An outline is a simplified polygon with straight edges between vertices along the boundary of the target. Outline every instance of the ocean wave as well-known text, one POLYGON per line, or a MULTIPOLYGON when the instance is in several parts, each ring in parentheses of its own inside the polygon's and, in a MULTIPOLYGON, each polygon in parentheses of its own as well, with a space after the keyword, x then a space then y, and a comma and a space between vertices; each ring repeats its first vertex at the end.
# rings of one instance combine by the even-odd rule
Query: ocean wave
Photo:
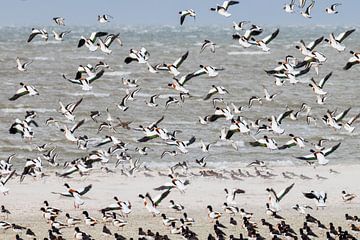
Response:
POLYGON ((269 52, 257 51, 243 51, 241 52, 237 51, 234 51, 226 53, 229 55, 261 55, 270 54, 269 52))
POLYGON ((113 72, 105 72, 104 75, 109 76, 122 76, 129 75, 132 73, 130 72, 115 71, 113 72))

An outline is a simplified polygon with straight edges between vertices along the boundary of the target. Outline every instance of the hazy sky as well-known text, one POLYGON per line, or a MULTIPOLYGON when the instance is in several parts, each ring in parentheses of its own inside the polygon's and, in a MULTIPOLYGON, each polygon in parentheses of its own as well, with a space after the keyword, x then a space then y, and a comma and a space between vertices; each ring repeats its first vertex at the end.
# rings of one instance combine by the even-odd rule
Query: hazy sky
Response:
POLYGON ((195 25, 227 25, 233 21, 249 20, 256 24, 267 25, 312 25, 316 24, 327 25, 358 25, 360 22, 359 12, 360 8, 360 0, 316 0, 315 6, 312 11, 313 19, 306 19, 299 15, 300 9, 296 9, 297 13, 293 14, 285 13, 282 8, 285 2, 290 2, 290 0, 240 0, 240 4, 233 6, 229 11, 233 14, 229 19, 210 11, 209 8, 218 4, 222 4, 222 1, 210 0, 85 0, 0 0, 1 4, 0 11, 0 26, 20 26, 24 25, 43 26, 52 24, 51 19, 55 16, 61 16, 65 18, 67 25, 92 25, 97 24, 97 15, 107 13, 114 17, 111 24, 122 25, 179 25, 179 11, 191 8, 198 14, 196 20, 190 19, 186 19, 184 25, 188 26, 195 25), (343 3, 338 8, 339 14, 335 15, 330 15, 325 13, 325 8, 336 2, 343 3))

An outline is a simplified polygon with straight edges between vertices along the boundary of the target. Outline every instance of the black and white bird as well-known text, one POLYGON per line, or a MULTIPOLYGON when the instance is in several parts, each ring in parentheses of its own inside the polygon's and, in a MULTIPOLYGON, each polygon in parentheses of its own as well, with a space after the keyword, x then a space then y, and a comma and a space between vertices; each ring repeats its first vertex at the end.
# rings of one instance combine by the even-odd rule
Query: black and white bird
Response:
POLYGON ((298 159, 308 161, 315 161, 317 160, 319 165, 325 165, 329 163, 329 160, 325 158, 327 156, 333 152, 337 149, 338 149, 341 143, 339 143, 334 146, 330 148, 321 150, 314 150, 312 149, 310 150, 311 154, 301 157, 297 157, 298 159))
POLYGON ((246 29, 244 28, 245 24, 249 23, 249 21, 241 21, 237 23, 235 22, 233 22, 233 29, 237 31, 240 31, 246 29))
POLYGON ((118 42, 119 45, 122 46, 122 42, 120 38, 119 37, 120 34, 118 33, 116 34, 111 34, 107 35, 104 41, 100 38, 98 38, 98 46, 99 46, 101 51, 107 54, 111 54, 112 50, 108 48, 110 47, 110 46, 114 41, 118 42))
POLYGON ((83 99, 84 98, 82 98, 77 101, 73 103, 70 103, 65 106, 63 104, 60 100, 59 102, 60 108, 59 110, 61 114, 62 113, 68 120, 73 121, 75 120, 75 116, 74 113, 75 109, 79 106, 83 99))
POLYGON ((107 23, 111 21, 109 20, 113 18, 112 16, 107 14, 102 14, 104 15, 98 15, 98 22, 101 23, 107 23))
POLYGON ((321 207, 322 208, 326 207, 327 193, 323 191, 317 192, 312 190, 312 191, 305 193, 303 193, 304 196, 309 199, 314 199, 316 203, 317 208, 321 207))
POLYGON ((205 96, 204 100, 208 100, 209 99, 214 95, 218 93, 219 94, 229 94, 228 90, 221 86, 218 86, 212 85, 212 87, 209 91, 207 95, 205 96))
POLYGON ((210 8, 211 11, 214 11, 221 15, 225 17, 230 17, 231 15, 232 14, 228 12, 229 7, 233 5, 235 5, 239 3, 239 1, 235 1, 229 0, 231 1, 224 1, 222 5, 217 5, 216 8, 210 8))
POLYGON ((352 66, 360 63, 360 52, 358 52, 350 51, 350 52, 353 56, 351 57, 343 68, 345 70, 349 70, 352 66))
POLYGON ((171 64, 158 64, 160 65, 156 66, 156 70, 168 71, 176 77, 181 73, 178 70, 178 69, 183 62, 187 59, 189 52, 188 50, 185 54, 184 54, 173 63, 171 64))
POLYGON ((251 38, 252 41, 254 41, 249 43, 252 44, 253 44, 257 46, 261 49, 266 52, 270 51, 270 48, 266 45, 269 43, 278 35, 279 31, 279 29, 277 29, 271 34, 264 38, 260 40, 256 40, 255 38, 251 38))
POLYGON ((44 29, 40 29, 32 28, 32 31, 27 41, 27 42, 31 42, 34 38, 34 37, 38 35, 46 41, 48 40, 48 32, 44 29))
POLYGON ((206 48, 210 48, 210 51, 213 53, 215 53, 215 48, 216 44, 209 40, 207 40, 205 39, 201 47, 200 53, 202 53, 206 48))
POLYGON ((21 61, 19 57, 16 58, 17 68, 18 70, 23 72, 26 71, 27 71, 27 66, 28 66, 33 62, 32 60, 24 62, 25 63, 21 63, 21 61))
POLYGON ((285 12, 290 13, 294 13, 295 4, 295 0, 291 0, 291 2, 286 4, 285 4, 283 8, 285 12))
POLYGON ((96 43, 97 38, 105 36, 109 33, 105 32, 92 32, 89 38, 83 37, 85 36, 81 36, 81 38, 78 43, 78 45, 77 47, 79 48, 85 45, 91 52, 96 51, 98 49, 98 45, 96 43))
MULTIPOLYGON (((128 64, 134 61, 138 62, 139 63, 147 63, 148 60, 150 56, 150 54, 143 46, 140 50, 132 49, 130 49, 129 54, 124 60, 125 63, 128 64)), ((158 70, 157 68, 153 69, 154 68, 150 65, 154 71, 158 70)))
POLYGON ((226 194, 226 200, 227 204, 235 205, 237 204, 235 200, 236 195, 238 194, 245 193, 245 191, 241 189, 237 188, 234 188, 229 191, 226 187, 224 190, 226 194))
POLYGON ((344 189, 342 192, 342 200, 345 202, 351 202, 356 196, 356 194, 351 193, 347 193, 344 189))
POLYGON ((280 206, 279 203, 289 192, 293 187, 296 184, 294 183, 289 186, 280 191, 281 192, 276 193, 274 189, 272 188, 267 188, 266 190, 269 194, 269 201, 271 206, 275 211, 279 211, 280 210, 280 206))
POLYGON ((313 1, 309 4, 304 12, 302 10, 301 14, 303 17, 308 18, 312 18, 311 15, 311 10, 314 6, 315 5, 315 1, 313 0, 311 0, 313 1))
POLYGON ((62 17, 54 17, 53 20, 57 25, 61 26, 65 26, 65 19, 62 17))
POLYGON ((340 52, 345 50, 345 46, 341 44, 344 39, 345 39, 356 30, 354 29, 352 29, 341 33, 335 37, 333 32, 329 35, 329 39, 325 39, 325 41, 329 43, 329 45, 335 49, 340 52))
POLYGON ((28 85, 23 84, 25 83, 20 83, 21 88, 17 90, 15 94, 11 97, 9 99, 10 101, 14 101, 21 97, 26 95, 31 96, 39 95, 39 93, 35 88, 34 86, 28 85))
POLYGON ((192 9, 187 9, 189 10, 184 10, 179 12, 180 16, 181 14, 180 19, 180 25, 183 25, 184 21, 187 15, 188 16, 194 17, 195 20, 196 15, 195 11, 192 9))
POLYGON ((89 69, 86 68, 87 77, 82 77, 78 79, 72 79, 65 76, 67 75, 64 74, 62 75, 64 79, 65 79, 74 84, 77 84, 82 86, 82 90, 86 91, 90 91, 92 88, 92 86, 90 84, 101 77, 102 77, 105 72, 103 69, 97 72, 94 72, 89 69))
POLYGON ((70 33, 72 31, 66 31, 58 33, 54 31, 52 31, 53 35, 55 39, 55 40, 59 41, 63 41, 63 39, 65 35, 70 33))
POLYGON ((5 195, 9 193, 9 188, 5 187, 6 183, 12 178, 15 173, 15 170, 14 170, 10 172, 11 173, 4 176, 1 176, 0 179, 0 192, 5 195))
POLYGON ((341 3, 335 3, 333 4, 329 7, 328 7, 325 9, 326 13, 331 14, 337 14, 338 12, 336 9, 336 7, 341 5, 341 3))

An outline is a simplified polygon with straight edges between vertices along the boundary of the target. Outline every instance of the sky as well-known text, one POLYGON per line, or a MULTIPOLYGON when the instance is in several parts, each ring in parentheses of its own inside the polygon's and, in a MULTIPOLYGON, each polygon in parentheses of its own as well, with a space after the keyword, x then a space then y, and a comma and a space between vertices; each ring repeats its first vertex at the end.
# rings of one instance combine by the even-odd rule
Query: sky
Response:
MULTIPOLYGON (((0 15, 0 26, 30 26, 39 27, 53 24, 51 19, 56 16, 64 17, 67 25, 97 25, 97 15, 102 14, 108 14, 114 17, 109 24, 120 25, 179 25, 179 11, 189 9, 194 9, 197 15, 196 20, 190 19, 185 20, 184 26, 223 25, 229 25, 233 21, 237 22, 244 20, 248 20, 256 24, 263 25, 293 26, 320 25, 352 26, 360 24, 360 18, 358 12, 360 8, 360 0, 316 0, 315 6, 312 10, 313 19, 306 19, 298 13, 302 10, 297 8, 294 14, 285 13, 282 8, 284 4, 291 0, 239 0, 239 4, 231 7, 229 11, 233 15, 227 18, 210 11, 209 8, 217 5, 221 5, 223 1, 213 0, 1 0, 0 15), (325 13, 325 8, 336 2, 343 4, 338 7, 339 14, 331 15, 325 13)), ((299 0, 295 0, 297 4, 299 0)))

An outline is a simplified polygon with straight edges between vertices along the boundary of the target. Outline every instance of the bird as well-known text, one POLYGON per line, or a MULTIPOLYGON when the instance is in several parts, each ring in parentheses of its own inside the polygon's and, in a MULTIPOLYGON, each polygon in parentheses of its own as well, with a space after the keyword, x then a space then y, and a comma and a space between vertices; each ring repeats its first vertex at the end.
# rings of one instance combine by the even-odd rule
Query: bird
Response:
POLYGON ((32 60, 22 63, 21 62, 19 57, 17 57, 16 60, 17 65, 17 69, 22 72, 27 71, 27 67, 33 62, 32 60))
POLYGON ((32 28, 31 34, 30 35, 27 41, 28 43, 32 41, 35 37, 36 36, 38 35, 46 41, 48 40, 48 32, 44 29, 40 29, 32 28))
POLYGON ((186 16, 189 16, 194 17, 195 20, 196 15, 195 11, 192 9, 187 9, 189 10, 184 10, 179 12, 180 16, 181 14, 180 21, 180 25, 183 25, 184 21, 186 16))
POLYGON ((97 38, 99 38, 108 35, 108 33, 106 32, 92 32, 89 38, 82 36, 81 37, 78 43, 77 47, 79 48, 85 45, 88 49, 92 52, 96 51, 98 49, 98 45, 96 43, 97 38))
POLYGON ((269 194, 269 201, 271 205, 271 206, 275 211, 279 211, 280 209, 279 202, 284 198, 286 194, 288 194, 291 189, 292 189, 295 184, 296 183, 292 183, 292 184, 280 191, 281 192, 276 193, 274 189, 272 188, 267 188, 266 190, 269 194))
POLYGON ((221 15, 225 17, 230 17, 231 15, 232 14, 228 12, 229 7, 233 5, 239 4, 239 1, 234 1, 230 0, 232 1, 224 1, 222 5, 217 5, 216 8, 210 8, 211 11, 214 11, 221 15))
POLYGON ((244 30, 244 25, 250 22, 248 21, 241 21, 237 23, 235 22, 233 22, 233 29, 237 31, 244 30))
POLYGON ((336 9, 336 7, 341 5, 341 3, 335 3, 333 4, 329 7, 328 7, 325 9, 326 13, 331 14, 337 14, 338 12, 336 9))
POLYGON ((351 202, 356 196, 355 194, 347 193, 344 189, 342 192, 342 200, 345 202, 351 202))
POLYGON ((110 19, 114 18, 110 15, 106 14, 101 14, 103 15, 98 15, 98 22, 103 24, 106 23, 110 22, 110 19))
POLYGON ((204 98, 204 100, 208 100, 209 99, 214 95, 218 93, 219 94, 229 94, 228 90, 221 86, 218 86, 212 85, 212 87, 204 98))
POLYGON ((315 200, 317 208, 321 207, 322 208, 326 207, 327 193, 323 191, 318 192, 316 191, 311 190, 310 192, 303 193, 303 194, 306 198, 313 199, 315 200))
POLYGON ((89 185, 82 189, 77 190, 70 187, 69 184, 65 183, 64 185, 67 189, 67 193, 61 193, 51 192, 55 194, 60 194, 61 196, 72 197, 74 198, 74 206, 75 208, 79 208, 79 206, 84 204, 84 201, 79 197, 82 196, 85 194, 91 189, 92 185, 89 185))
POLYGON ((65 35, 70 33, 72 31, 66 31, 58 33, 54 31, 52 31, 53 35, 55 39, 55 40, 59 41, 63 41, 63 39, 65 35))
POLYGON ((78 79, 71 79, 65 76, 65 74, 62 75, 64 79, 65 79, 74 84, 77 84, 82 86, 82 90, 86 91, 90 91, 92 88, 92 86, 90 84, 101 77, 102 77, 105 71, 103 70, 101 70, 97 72, 92 72, 89 70, 87 71, 88 77, 84 78, 83 77, 78 79))
POLYGON ((329 160, 328 161, 325 157, 333 152, 337 149, 338 149, 341 144, 342 143, 339 143, 334 146, 330 148, 327 149, 317 150, 310 149, 311 154, 301 157, 297 157, 297 159, 308 161, 313 161, 317 160, 320 165, 324 165, 328 164, 329 160))
POLYGON ((156 70, 167 71, 176 77, 177 76, 181 73, 178 70, 178 69, 187 58, 189 53, 189 51, 188 51, 184 54, 174 62, 171 64, 164 64, 166 63, 161 64, 156 67, 156 70))
POLYGON ((235 200, 236 194, 246 193, 245 192, 245 191, 241 189, 237 188, 230 189, 232 190, 230 192, 226 187, 224 190, 226 194, 226 200, 227 204, 229 204, 233 205, 237 204, 235 200))
POLYGON ((271 51, 270 50, 270 48, 266 45, 269 43, 274 39, 276 38, 280 30, 278 29, 271 34, 264 38, 260 40, 256 40, 256 39, 252 37, 251 40, 254 41, 249 43, 255 45, 257 46, 265 52, 271 51))
POLYGON ((345 70, 349 70, 352 66, 360 63, 360 52, 357 53, 353 51, 350 51, 350 52, 353 56, 351 57, 343 68, 345 70))
POLYGON ((339 52, 341 52, 345 50, 345 46, 341 44, 345 39, 355 31, 355 29, 350 29, 352 30, 348 30, 339 34, 335 37, 334 33, 330 33, 329 38, 330 39, 324 39, 324 41, 328 42, 330 46, 337 50, 339 52))
POLYGON ((285 4, 283 8, 285 12, 289 13, 293 13, 294 12, 295 4, 295 0, 291 0, 291 2, 286 4, 285 4))
POLYGON ((143 203, 146 209, 154 216, 159 215, 160 213, 160 212, 157 208, 157 207, 161 202, 164 199, 169 195, 170 191, 170 189, 165 190, 165 191, 153 198, 152 199, 149 193, 144 194, 146 195, 145 196, 141 194, 137 195, 142 199, 143 199, 143 203))
POLYGON ((14 170, 10 172, 10 174, 3 176, 0 177, 0 191, 3 195, 7 195, 9 192, 9 188, 5 187, 6 183, 12 178, 15 173, 15 170, 14 170))
POLYGON ((205 39, 201 47, 200 53, 202 53, 206 48, 210 48, 210 51, 213 53, 215 53, 215 48, 216 44, 213 42, 209 40, 207 40, 205 39))
POLYGON ((221 213, 214 211, 213 210, 211 205, 209 205, 207 206, 208 212, 208 217, 212 223, 215 220, 219 219, 222 215, 221 213))
POLYGON ((309 4, 304 12, 302 10, 301 14, 303 17, 308 18, 312 18, 310 14, 311 10, 314 6, 315 5, 315 1, 313 0, 311 0, 313 1, 309 4))
POLYGON ((39 95, 39 93, 35 87, 31 85, 27 85, 21 82, 20 84, 21 88, 19 88, 13 96, 9 98, 10 101, 14 101, 21 97, 26 95, 31 96, 39 95))
POLYGON ((65 26, 65 19, 62 17, 54 17, 53 20, 57 25, 61 26, 65 26))

